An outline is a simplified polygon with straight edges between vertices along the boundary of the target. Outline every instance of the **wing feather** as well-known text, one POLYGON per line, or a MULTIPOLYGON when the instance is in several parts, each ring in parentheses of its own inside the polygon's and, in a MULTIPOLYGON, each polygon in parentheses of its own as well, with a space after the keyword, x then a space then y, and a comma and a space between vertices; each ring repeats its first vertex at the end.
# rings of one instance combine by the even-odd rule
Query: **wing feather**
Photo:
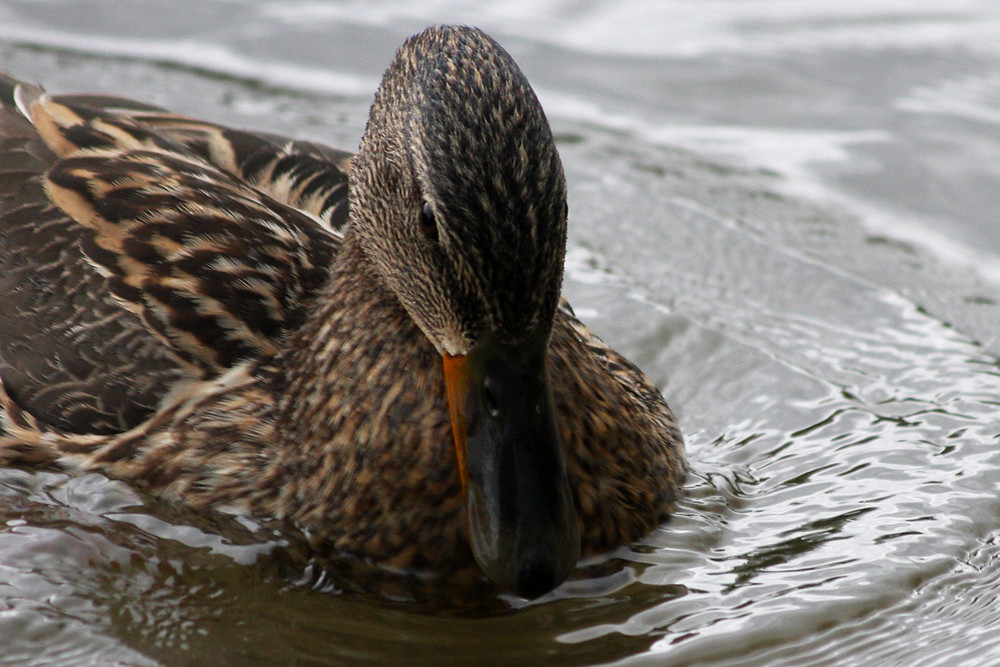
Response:
POLYGON ((181 383, 214 377, 244 360, 278 353, 309 308, 328 274, 347 218, 347 173, 351 155, 322 146, 261 133, 243 132, 175 115, 153 106, 108 96, 49 96, 39 89, 0 74, 0 310, 0 377, 12 398, 41 421, 77 433, 117 432, 136 425, 181 383))

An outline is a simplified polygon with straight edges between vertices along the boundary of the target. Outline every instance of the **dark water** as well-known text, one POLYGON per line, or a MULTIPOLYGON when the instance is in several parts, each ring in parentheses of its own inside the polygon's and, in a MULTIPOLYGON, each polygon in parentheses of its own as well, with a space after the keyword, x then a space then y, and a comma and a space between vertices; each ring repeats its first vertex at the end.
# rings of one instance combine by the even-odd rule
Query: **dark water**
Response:
POLYGON ((491 614, 432 613, 294 584, 259 566, 275 543, 255 544, 146 503, 126 486, 95 475, 73 478, 51 472, 0 471, 0 663, 77 664, 649 664, 987 664, 1000 662, 1000 372, 1000 232, 1000 11, 991 2, 740 2, 499 2, 484 10, 471 3, 218 1, 146 2, 8 0, 0 5, 0 67, 59 91, 101 91, 130 95, 198 116, 353 147, 380 73, 404 37, 431 22, 478 23, 505 44, 533 80, 556 130, 571 187, 571 243, 566 290, 582 319, 651 374, 679 414, 694 468, 676 517, 594 576, 581 576, 535 604, 502 599, 491 614))

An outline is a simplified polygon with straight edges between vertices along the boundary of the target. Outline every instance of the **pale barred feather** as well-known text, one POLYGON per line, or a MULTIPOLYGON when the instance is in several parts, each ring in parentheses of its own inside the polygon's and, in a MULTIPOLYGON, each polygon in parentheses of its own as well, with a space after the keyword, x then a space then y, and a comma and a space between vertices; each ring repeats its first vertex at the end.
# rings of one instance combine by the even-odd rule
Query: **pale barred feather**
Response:
MULTIPOLYGON (((223 128, 215 128, 212 155, 228 160, 218 165, 183 142, 142 122, 141 117, 164 117, 161 109, 113 97, 50 96, 33 86, 9 81, 9 104, 0 114, 13 136, 4 149, 26 157, 30 187, 44 186, 44 193, 0 192, 0 212, 5 197, 24 214, 16 239, 40 258, 52 252, 52 262, 38 262, 33 270, 23 252, 6 266, 24 266, 9 272, 9 281, 29 270, 70 271, 87 277, 82 290, 92 294, 102 280, 106 286, 98 301, 78 301, 76 317, 59 321, 55 305, 49 321, 44 317, 8 325, 8 329, 22 330, 25 347, 39 338, 26 329, 35 326, 61 340, 99 338, 105 351, 112 351, 111 341, 129 340, 148 351, 146 388, 133 398, 126 386, 140 377, 120 371, 140 360, 90 354, 94 367, 86 375, 53 362, 38 378, 12 376, 18 396, 34 407, 32 396, 58 397, 52 423, 67 428, 85 428, 85 417, 73 404, 92 391, 91 409, 107 416, 105 429, 122 430, 156 406, 174 383, 193 378, 209 378, 241 360, 277 353, 288 330, 297 324, 327 273, 341 235, 324 230, 312 213, 302 213, 231 176, 225 169, 238 169, 236 149, 224 150, 223 128), (109 376, 98 369, 103 365, 120 376, 121 398, 107 403, 95 396, 109 376), (26 206, 37 208, 31 229, 26 206), (71 229, 75 222, 92 235, 71 229)), ((307 167, 338 176, 326 190, 338 190, 346 178, 333 163, 318 164, 319 151, 309 150, 307 167)), ((54 299, 58 285, 35 281, 37 294, 29 297, 20 282, 27 303, 54 299)), ((294 142, 280 141, 280 158, 295 162, 294 142)), ((248 134, 258 156, 266 156, 270 143, 248 134)), ((177 126, 197 135, 198 122, 173 120, 177 126)), ((19 170, 9 172, 13 189, 24 179, 19 170)), ((18 358, 6 351, 11 365, 18 358)), ((237 141, 243 135, 227 130, 237 141)))

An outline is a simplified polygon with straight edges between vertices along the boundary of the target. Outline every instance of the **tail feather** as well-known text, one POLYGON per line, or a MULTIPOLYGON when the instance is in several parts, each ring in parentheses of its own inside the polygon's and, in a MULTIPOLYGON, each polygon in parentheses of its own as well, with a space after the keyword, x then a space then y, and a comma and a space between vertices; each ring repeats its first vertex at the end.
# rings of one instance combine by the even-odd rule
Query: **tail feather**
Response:
POLYGON ((85 468, 83 461, 89 458, 112 440, 114 436, 64 433, 41 425, 34 416, 20 408, 5 389, 0 378, 0 465, 16 464, 37 466, 53 464, 63 468, 85 468))
POLYGON ((29 108, 32 103, 44 94, 44 90, 39 87, 17 79, 0 71, 0 108, 17 109, 22 116, 29 117, 29 108))

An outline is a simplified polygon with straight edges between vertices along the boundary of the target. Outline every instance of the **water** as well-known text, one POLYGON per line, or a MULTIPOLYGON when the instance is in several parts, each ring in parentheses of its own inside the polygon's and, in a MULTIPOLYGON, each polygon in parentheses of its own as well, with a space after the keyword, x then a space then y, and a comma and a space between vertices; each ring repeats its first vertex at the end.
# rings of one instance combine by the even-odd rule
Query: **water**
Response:
POLYGON ((148 502, 126 486, 99 476, 0 470, 0 663, 77 664, 600 664, 987 664, 1000 661, 1000 497, 1000 337, 1000 139, 1000 11, 990 1, 870 0, 864 3, 717 0, 530 2, 459 3, 179 0, 173 3, 9 0, 0 5, 0 67, 58 90, 123 93, 213 120, 307 137, 343 147, 356 145, 378 77, 402 38, 435 21, 478 23, 508 47, 535 85, 558 136, 570 184, 571 234, 566 291, 586 322, 650 373, 679 413, 694 469, 676 516, 641 543, 620 551, 601 575, 582 575, 535 604, 502 599, 487 613, 436 612, 337 593, 288 580, 262 567, 277 540, 261 543, 148 502))

